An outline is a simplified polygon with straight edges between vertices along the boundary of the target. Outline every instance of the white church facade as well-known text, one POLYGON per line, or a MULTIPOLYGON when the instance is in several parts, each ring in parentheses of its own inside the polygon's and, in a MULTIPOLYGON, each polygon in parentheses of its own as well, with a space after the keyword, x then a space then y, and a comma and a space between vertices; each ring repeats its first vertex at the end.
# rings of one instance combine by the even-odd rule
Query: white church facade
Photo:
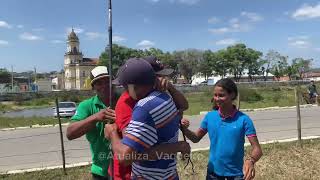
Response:
POLYGON ((72 32, 68 35, 67 44, 67 51, 64 56, 64 89, 67 90, 82 90, 90 88, 86 82, 90 76, 90 73, 93 68, 96 67, 99 59, 97 58, 84 58, 82 53, 79 48, 80 43, 78 37, 72 28, 72 32))

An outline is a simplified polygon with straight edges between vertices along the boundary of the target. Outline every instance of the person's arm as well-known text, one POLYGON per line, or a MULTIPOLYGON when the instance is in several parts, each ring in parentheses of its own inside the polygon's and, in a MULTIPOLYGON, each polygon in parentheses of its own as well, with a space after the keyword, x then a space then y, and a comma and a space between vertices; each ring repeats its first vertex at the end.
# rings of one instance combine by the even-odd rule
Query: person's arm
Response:
POLYGON ((72 122, 67 128, 66 135, 69 141, 80 137, 87 133, 94 128, 97 122, 104 122, 108 123, 113 121, 113 123, 115 119, 115 115, 114 110, 108 108, 103 110, 102 110, 99 112, 88 117, 83 120, 72 122))
POLYGON ((187 100, 182 93, 175 88, 174 85, 169 82, 166 78, 162 77, 158 77, 156 83, 156 89, 157 89, 161 91, 168 91, 172 97, 173 100, 179 111, 182 112, 188 109, 189 107, 188 101, 187 100))
POLYGON ((181 120, 181 122, 180 126, 181 130, 187 138, 191 140, 193 143, 197 143, 206 135, 207 131, 207 117, 206 115, 201 124, 201 126, 198 130, 194 132, 188 129, 188 128, 190 124, 189 120, 185 119, 185 118, 181 120))
POLYGON ((182 130, 185 136, 189 139, 194 143, 197 143, 206 135, 207 131, 206 131, 201 128, 200 128, 196 131, 194 132, 186 128, 182 128, 182 130))
POLYGON ((132 148, 124 144, 122 144, 121 139, 118 134, 116 125, 113 124, 113 125, 106 124, 105 129, 105 137, 111 141, 112 149, 115 154, 117 154, 117 158, 120 164, 128 165, 132 163, 135 159, 136 158, 138 153, 132 148))
POLYGON ((168 90, 172 97, 174 102, 176 105, 179 111, 182 112, 188 109, 189 107, 188 101, 187 100, 183 94, 174 87, 174 85, 169 82, 168 86, 168 90))
POLYGON ((244 173, 244 179, 247 180, 253 179, 255 176, 255 172, 254 165, 262 156, 263 155, 262 150, 257 137, 255 136, 251 137, 248 137, 248 139, 252 147, 251 153, 250 154, 248 158, 246 158, 243 169, 244 173))
POLYGON ((252 150, 249 156, 244 162, 243 168, 244 178, 245 180, 249 180, 254 178, 255 174, 254 164, 260 159, 262 155, 262 151, 257 137, 255 128, 252 120, 248 117, 244 119, 244 126, 245 134, 247 137, 252 146, 252 150))

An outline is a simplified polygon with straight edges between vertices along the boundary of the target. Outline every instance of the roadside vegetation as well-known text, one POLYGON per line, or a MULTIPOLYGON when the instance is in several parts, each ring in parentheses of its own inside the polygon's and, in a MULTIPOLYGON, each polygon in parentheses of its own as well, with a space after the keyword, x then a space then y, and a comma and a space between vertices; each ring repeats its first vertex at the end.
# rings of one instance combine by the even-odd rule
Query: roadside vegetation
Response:
MULTIPOLYGON (((303 140, 303 148, 297 145, 297 142, 281 143, 277 143, 262 145, 264 155, 256 165, 256 175, 255 179, 260 180, 318 180, 320 177, 320 173, 319 169, 320 165, 320 139, 315 139, 311 140, 303 140)), ((81 167, 67 168, 67 175, 63 175, 62 169, 46 170, 27 173, 8 175, 0 175, 0 178, 10 180, 31 179, 35 180, 50 179, 66 179, 71 180, 76 179, 83 180, 87 180, 91 179, 90 166, 83 166, 81 167)), ((191 165, 184 169, 186 162, 181 160, 178 161, 178 170, 180 179, 187 180, 192 180, 205 179, 207 167, 208 156, 209 152, 207 151, 192 152, 192 157, 196 174, 192 174, 191 165)), ((246 148, 247 153, 250 148, 246 148)))

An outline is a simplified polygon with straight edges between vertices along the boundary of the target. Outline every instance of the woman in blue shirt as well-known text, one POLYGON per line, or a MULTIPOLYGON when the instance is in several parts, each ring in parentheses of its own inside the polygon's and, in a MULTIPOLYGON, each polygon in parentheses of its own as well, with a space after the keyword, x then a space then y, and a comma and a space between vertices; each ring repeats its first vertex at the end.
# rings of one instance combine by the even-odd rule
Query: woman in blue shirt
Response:
POLYGON ((195 143, 199 142, 208 132, 210 141, 210 153, 207 172, 207 180, 240 180, 242 179, 249 180, 254 178, 255 174, 254 164, 259 160, 262 155, 262 151, 259 143, 253 123, 250 117, 240 111, 233 105, 233 101, 237 98, 238 92, 236 84, 229 78, 219 80, 215 85, 214 90, 214 95, 213 99, 217 106, 217 108, 207 114, 204 118, 199 129, 195 132, 188 129, 189 121, 184 119, 182 122, 182 127, 186 137, 195 143), (245 135, 251 144, 252 148, 250 155, 244 161, 244 151, 245 135))

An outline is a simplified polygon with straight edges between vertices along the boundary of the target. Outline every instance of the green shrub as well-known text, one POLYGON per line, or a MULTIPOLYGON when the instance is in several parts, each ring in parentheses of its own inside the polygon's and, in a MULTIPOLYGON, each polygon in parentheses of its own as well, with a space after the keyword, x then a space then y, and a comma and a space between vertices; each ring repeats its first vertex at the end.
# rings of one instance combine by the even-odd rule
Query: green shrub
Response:
POLYGON ((256 89, 251 89, 242 87, 238 89, 240 95, 240 99, 241 101, 252 102, 262 101, 264 99, 263 96, 262 96, 258 93, 256 89))

